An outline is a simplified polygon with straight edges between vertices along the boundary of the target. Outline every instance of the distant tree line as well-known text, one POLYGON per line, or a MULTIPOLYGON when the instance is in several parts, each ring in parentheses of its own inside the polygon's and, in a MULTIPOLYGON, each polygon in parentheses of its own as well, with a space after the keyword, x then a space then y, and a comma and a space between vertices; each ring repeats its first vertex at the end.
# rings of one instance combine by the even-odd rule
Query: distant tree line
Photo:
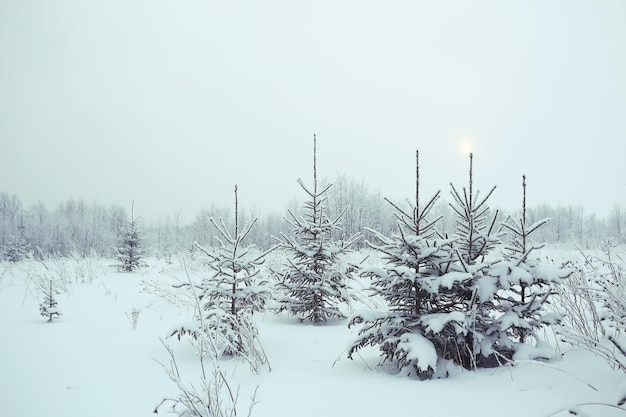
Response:
MULTIPOLYGON (((17 249, 35 257, 56 256, 87 256, 93 254, 114 258, 129 219, 127 209, 119 205, 104 205, 98 202, 88 203, 81 199, 70 199, 51 209, 41 201, 25 208, 17 195, 0 192, 0 257, 5 259, 17 249)), ((596 247, 609 235, 617 243, 626 243, 626 209, 616 202, 607 217, 600 217, 592 212, 587 212, 583 206, 552 206, 541 203, 528 206, 529 223, 548 217, 552 221, 533 235, 533 241, 549 243, 577 243, 585 247, 596 247)), ((385 195, 379 190, 374 190, 364 181, 340 173, 331 181, 333 185, 328 192, 328 213, 330 217, 338 215, 340 210, 347 208, 342 221, 342 227, 333 238, 340 241, 362 232, 367 227, 386 235, 394 234, 396 224, 390 206, 384 200, 385 195)), ((149 224, 141 221, 141 207, 136 207, 146 255, 166 258, 182 251, 192 250, 194 241, 204 245, 215 244, 215 232, 208 220, 222 218, 228 227, 234 221, 232 211, 227 207, 213 205, 200 211, 191 222, 183 223, 181 214, 174 213, 149 224)), ((240 223, 245 224, 257 219, 257 224, 248 237, 248 242, 264 250, 275 243, 273 237, 291 229, 285 218, 288 209, 297 214, 302 206, 301 202, 291 199, 283 212, 274 211, 265 213, 250 207, 240 209, 240 223)), ((432 213, 443 217, 439 224, 440 232, 451 234, 455 227, 456 217, 445 198, 440 198, 432 213)), ((500 210, 499 222, 504 221, 507 216, 518 217, 519 213, 500 210)), ((357 250, 365 244, 362 239, 352 247, 357 250)))
POLYGON ((89 204, 82 200, 70 199, 53 209, 46 207, 44 203, 38 202, 29 207, 25 208, 17 196, 2 192, 0 196, 0 246, 5 252, 17 241, 24 242, 27 252, 36 257, 77 255, 85 257, 93 252, 102 256, 113 257, 122 228, 126 224, 127 216, 125 209, 117 205, 105 206, 96 202, 89 204))

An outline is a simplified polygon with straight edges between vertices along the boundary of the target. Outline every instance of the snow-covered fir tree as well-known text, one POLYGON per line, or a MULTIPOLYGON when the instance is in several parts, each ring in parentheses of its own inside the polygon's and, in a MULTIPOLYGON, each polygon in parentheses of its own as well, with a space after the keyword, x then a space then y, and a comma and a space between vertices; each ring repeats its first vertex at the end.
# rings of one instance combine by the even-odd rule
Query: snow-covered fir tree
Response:
POLYGON ((120 262, 119 269, 126 272, 132 272, 144 266, 142 240, 139 231, 139 219, 134 217, 134 201, 131 207, 131 216, 127 223, 125 231, 118 248, 116 248, 118 261, 120 262))
POLYGON ((497 355, 505 353, 499 343, 499 331, 493 317, 494 299, 497 288, 490 284, 488 273, 491 267, 500 260, 495 257, 488 257, 493 250, 502 243, 503 234, 496 227, 498 211, 494 212, 490 219, 490 211, 487 201, 495 190, 495 186, 485 195, 481 197, 478 190, 474 191, 473 174, 473 154, 469 154, 469 177, 468 188, 463 187, 461 195, 451 183, 451 193, 453 201, 450 205, 457 217, 455 231, 453 235, 456 260, 452 267, 455 271, 466 275, 458 290, 460 310, 465 314, 464 320, 458 322, 463 331, 457 335, 455 342, 458 347, 458 356, 456 362, 466 368, 472 368, 497 364, 497 355))
POLYGON ((381 297, 387 302, 388 310, 356 314, 350 321, 349 326, 362 324, 357 338, 347 352, 350 358, 359 350, 367 346, 376 346, 381 350, 382 362, 394 366, 396 370, 425 378, 445 373, 445 362, 457 356, 455 337, 462 329, 458 323, 462 323, 464 317, 459 285, 468 275, 451 271, 452 255, 451 241, 440 236, 435 227, 441 216, 430 219, 430 212, 441 194, 437 192, 424 206, 420 206, 419 187, 419 154, 416 154, 416 189, 415 204, 411 211, 405 211, 387 199, 394 208, 398 231, 391 237, 387 237, 376 231, 369 230, 379 243, 367 242, 368 246, 381 253, 384 264, 362 268, 361 275, 372 279, 371 290, 373 294, 381 297))
POLYGON ((457 215, 457 228, 451 239, 443 238, 433 227, 439 218, 429 221, 427 217, 438 197, 438 193, 421 209, 419 199, 419 163, 417 171, 416 204, 411 214, 395 206, 399 232, 390 238, 372 230, 380 244, 367 244, 383 254, 384 265, 362 268, 362 275, 372 278, 372 291, 387 301, 389 311, 360 313, 351 319, 350 325, 362 324, 358 337, 349 350, 349 357, 364 346, 379 346, 383 362, 392 363, 398 370, 423 377, 446 376, 450 363, 468 368, 492 366, 517 357, 533 358, 550 356, 537 332, 544 324, 554 323, 553 316, 545 314, 544 305, 552 292, 550 286, 563 280, 570 272, 556 267, 541 265, 528 257, 536 247, 528 245, 528 236, 547 221, 541 221, 527 228, 525 212, 525 180, 524 185, 524 210, 518 225, 508 219, 502 227, 514 233, 513 243, 504 259, 495 249, 501 247, 504 233, 496 228, 497 211, 489 219, 487 201, 495 187, 481 199, 473 187, 473 156, 470 154, 469 188, 463 188, 461 195, 453 185, 451 192, 455 201, 451 206, 457 215))
POLYGON ((44 290, 44 299, 40 306, 40 314, 48 319, 47 321, 51 323, 54 319, 58 319, 62 314, 61 310, 57 306, 57 302, 55 298, 57 293, 54 289, 52 280, 50 280, 50 284, 48 289, 44 290))
POLYGON ((203 278, 194 290, 197 294, 200 311, 197 315, 195 324, 178 326, 171 334, 180 337, 187 334, 195 338, 206 336, 213 337, 217 334, 222 354, 243 357, 256 372, 263 365, 267 365, 267 360, 257 336, 258 332, 252 314, 256 311, 263 311, 272 296, 272 286, 266 276, 261 273, 261 267, 267 254, 274 250, 276 246, 260 254, 254 247, 246 247, 242 244, 257 222, 256 218, 246 226, 240 229, 237 190, 235 186, 235 204, 234 229, 231 233, 222 219, 216 220, 210 217, 210 222, 216 228, 218 246, 214 248, 205 248, 196 244, 198 249, 207 256, 211 274, 203 278))
POLYGON ((282 232, 277 240, 288 253, 288 263, 280 274, 278 288, 282 290, 285 296, 280 306, 302 321, 317 323, 324 323, 330 318, 344 318, 339 305, 349 299, 346 283, 349 277, 349 268, 340 262, 341 258, 349 249, 351 245, 359 239, 361 235, 354 235, 340 242, 332 240, 333 232, 339 230, 341 226, 340 220, 344 213, 345 209, 334 219, 328 217, 326 206, 327 193, 332 184, 318 189, 316 151, 316 138, 314 134, 313 167, 313 188, 307 187, 302 180, 298 178, 298 183, 310 198, 305 203, 303 216, 296 216, 290 209, 286 219, 292 228, 293 236, 287 236, 282 232))
POLYGON ((20 225, 16 234, 9 237, 7 244, 2 248, 2 259, 12 262, 18 262, 28 257, 29 255, 29 246, 24 236, 24 227, 20 225))
POLYGON ((532 252, 543 247, 532 245, 529 240, 531 234, 550 221, 546 218, 528 226, 526 212, 526 177, 522 176, 523 195, 521 216, 516 223, 510 216, 501 225, 512 234, 505 259, 492 267, 487 277, 483 279, 482 285, 497 288, 494 307, 496 313, 498 329, 500 336, 499 347, 524 358, 550 357, 553 349, 542 349, 546 345, 537 331, 546 325, 558 324, 558 317, 546 311, 545 305, 549 303, 549 298, 556 293, 554 285, 562 283, 572 272, 552 265, 543 264, 531 256, 532 252))
POLYGON ((525 209, 525 180, 523 181, 524 197, 522 217, 516 225, 509 217, 496 232, 497 210, 489 220, 487 201, 495 187, 483 198, 473 191, 473 157, 470 153, 469 190, 463 188, 463 196, 452 186, 454 201, 451 205, 457 215, 457 225, 455 235, 455 245, 456 261, 452 268, 471 277, 465 281, 462 292, 465 311, 464 332, 455 342, 461 347, 460 364, 466 368, 496 366, 511 359, 549 357, 551 349, 542 349, 545 345, 536 331, 542 326, 554 320, 553 315, 545 315, 543 307, 552 291, 549 287, 568 276, 569 271, 551 266, 541 265, 528 257, 535 248, 529 245, 527 240, 529 235, 548 221, 542 220, 527 228, 525 209), (504 229, 513 233, 512 245, 508 247, 509 253, 504 256, 493 249, 502 247, 505 234, 504 229))

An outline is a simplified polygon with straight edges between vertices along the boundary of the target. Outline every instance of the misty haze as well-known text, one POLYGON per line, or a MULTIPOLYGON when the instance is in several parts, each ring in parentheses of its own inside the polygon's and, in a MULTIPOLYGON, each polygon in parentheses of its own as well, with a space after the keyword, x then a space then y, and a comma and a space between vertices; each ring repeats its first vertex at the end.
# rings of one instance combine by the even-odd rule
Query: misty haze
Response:
POLYGON ((0 414, 13 417, 50 416, 319 416, 626 416, 626 174, 622 159, 626 151, 626 3, 615 0, 530 2, 475 1, 215 2, 32 0, 0 3, 0 334, 0 414))

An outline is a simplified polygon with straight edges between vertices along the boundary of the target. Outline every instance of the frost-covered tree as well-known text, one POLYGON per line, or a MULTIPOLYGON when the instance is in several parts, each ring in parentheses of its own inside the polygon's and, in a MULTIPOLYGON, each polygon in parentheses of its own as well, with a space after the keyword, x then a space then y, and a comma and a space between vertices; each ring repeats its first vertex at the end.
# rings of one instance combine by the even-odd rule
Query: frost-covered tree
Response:
POLYGON ((526 207, 526 177, 522 176, 523 195, 521 216, 516 222, 509 216, 501 226, 511 233, 512 237, 507 248, 508 252, 503 261, 493 266, 489 272, 489 277, 483 279, 483 285, 497 288, 494 307, 497 314, 500 336, 500 345, 513 352, 532 357, 550 356, 547 352, 540 349, 544 344, 537 332, 543 326, 557 323, 557 318, 554 314, 546 312, 546 305, 552 295, 556 294, 555 285, 562 284, 564 279, 571 274, 570 270, 544 264, 531 256, 532 252, 543 247, 531 244, 529 239, 531 234, 550 221, 546 218, 531 224, 527 224, 526 207), (535 349, 531 349, 527 344, 532 341, 535 349), (523 348, 525 352, 518 352, 523 348))
POLYGON ((545 357, 547 350, 536 332, 542 325, 554 322, 543 308, 552 292, 550 286, 561 281, 569 272, 559 268, 540 265, 528 256, 536 248, 528 244, 528 236, 547 221, 541 221, 527 228, 525 213, 525 180, 524 185, 524 211, 518 225, 509 219, 502 226, 514 234, 508 253, 505 257, 493 249, 500 248, 505 233, 495 228, 497 212, 489 220, 487 201, 495 187, 481 199, 473 187, 473 158, 470 154, 469 188, 463 188, 462 194, 452 185, 454 202, 451 206, 457 216, 456 229, 451 239, 445 239, 433 228, 440 216, 429 222, 428 217, 438 198, 439 192, 422 208, 419 199, 419 162, 417 166, 416 202, 412 212, 406 212, 394 205, 399 232, 390 238, 372 230, 379 243, 368 245, 382 253, 385 264, 362 268, 362 275, 371 278, 373 292, 387 301, 389 311, 360 313, 351 319, 350 325, 363 323, 359 336, 348 351, 349 357, 364 346, 379 346, 383 361, 392 363, 398 370, 423 377, 445 377, 451 364, 469 368, 492 366, 517 357, 530 358, 545 357))
POLYGON ((40 312, 42 316, 46 317, 48 322, 52 322, 54 319, 58 319, 62 314, 61 310, 57 306, 57 302, 55 298, 57 293, 53 287, 53 282, 51 279, 50 282, 49 289, 44 290, 44 299, 40 306, 40 312))
POLYGON ((451 241, 440 236, 435 227, 441 216, 431 218, 430 213, 441 193, 436 193, 424 206, 420 205, 419 188, 419 154, 416 154, 416 187, 415 204, 411 211, 405 211, 387 199, 394 208, 398 231, 391 237, 387 237, 376 231, 369 229, 379 243, 367 242, 368 246, 381 253, 384 264, 362 268, 361 275, 372 279, 371 290, 374 295, 382 297, 387 302, 388 310, 356 314, 350 321, 350 326, 362 323, 359 335, 348 351, 349 357, 364 346, 378 346, 382 355, 382 362, 391 364, 399 371, 422 377, 430 377, 434 375, 445 375, 446 362, 458 356, 455 336, 463 330, 460 324, 464 319, 462 296, 458 291, 464 288, 458 284, 469 276, 450 270, 452 260, 451 241))
POLYGON ((345 212, 345 208, 334 218, 328 217, 326 204, 328 191, 332 184, 318 188, 316 156, 316 138, 314 134, 313 167, 313 188, 307 187, 302 180, 298 178, 298 183, 310 198, 305 202, 303 216, 298 216, 288 209, 287 221, 293 229, 293 236, 289 237, 282 233, 277 240, 289 255, 288 263, 280 274, 280 282, 277 287, 285 293, 281 306, 302 321, 317 323, 325 322, 330 318, 344 318, 339 305, 349 299, 346 285, 350 269, 340 262, 342 256, 349 250, 350 246, 361 237, 357 234, 338 242, 332 239, 333 233, 341 228, 340 220, 345 212))
POLYGON ((472 154, 470 156, 469 192, 463 189, 463 198, 452 185, 452 193, 455 202, 452 206, 457 214, 457 228, 455 234, 456 264, 452 267, 457 271, 467 273, 471 278, 465 281, 464 298, 465 309, 464 336, 456 341, 465 347, 459 351, 467 353, 462 358, 461 365, 465 367, 495 366, 508 359, 550 357, 550 349, 543 349, 545 345, 536 331, 545 324, 552 322, 552 316, 545 315, 543 307, 552 292, 550 286, 561 281, 568 275, 569 271, 545 265, 541 265, 528 257, 535 247, 529 245, 528 236, 548 221, 542 220, 527 227, 525 212, 525 180, 522 218, 516 223, 509 218, 503 223, 501 230, 495 231, 497 210, 489 221, 487 201, 495 187, 481 199, 478 192, 473 192, 472 154), (505 234, 503 229, 513 233, 512 243, 508 248, 508 254, 503 255, 492 250, 501 246, 505 234), (524 342, 530 342, 530 335, 534 344, 524 342))
POLYGON ((134 201, 131 207, 131 216, 127 223, 126 229, 117 251, 117 258, 120 263, 119 266, 120 270, 127 272, 132 272, 144 266, 142 242, 139 231, 139 219, 134 217, 134 201))
POLYGON ((493 318, 494 298, 497 287, 485 284, 490 281, 485 280, 491 267, 500 260, 496 257, 489 257, 491 251, 502 243, 503 233, 496 231, 497 210, 489 219, 490 210, 487 201, 496 189, 494 185, 487 194, 481 197, 479 190, 474 191, 473 174, 473 153, 470 156, 468 188, 463 187, 462 194, 450 183, 453 201, 450 205, 457 217, 455 230, 453 234, 456 262, 452 267, 455 271, 466 275, 457 291, 465 315, 464 320, 458 322, 463 331, 457 335, 455 343, 459 346, 458 364, 466 368, 489 365, 497 362, 495 345, 499 343, 499 332, 493 318))
POLYGON ((2 248, 2 258, 11 262, 18 262, 24 259, 29 256, 29 246, 24 236, 24 227, 20 225, 16 234, 9 237, 7 244, 2 248))
POLYGON ((247 360, 254 370, 258 371, 259 366, 267 364, 267 359, 258 340, 256 326, 252 318, 253 311, 264 311, 267 302, 272 298, 272 288, 270 282, 261 272, 261 267, 267 254, 277 247, 273 247, 262 253, 257 252, 253 247, 244 247, 243 242, 256 224, 257 219, 240 229, 237 190, 235 186, 235 204, 234 229, 231 233, 222 219, 215 221, 212 217, 208 220, 216 228, 218 246, 210 249, 197 245, 198 249, 207 256, 211 274, 203 278, 194 290, 198 296, 198 304, 202 311, 197 314, 195 323, 178 327, 172 334, 180 337, 186 334, 198 339, 199 331, 214 338, 217 332, 221 346, 222 354, 240 356, 247 360))

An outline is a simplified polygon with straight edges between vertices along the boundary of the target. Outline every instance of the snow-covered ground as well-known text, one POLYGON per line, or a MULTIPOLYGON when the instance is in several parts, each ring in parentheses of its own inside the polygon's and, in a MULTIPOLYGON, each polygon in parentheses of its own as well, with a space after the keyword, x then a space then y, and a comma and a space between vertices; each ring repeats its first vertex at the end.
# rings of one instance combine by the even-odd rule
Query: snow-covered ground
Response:
MULTIPOLYGON (((41 266, 0 264, 0 417, 129 417, 154 416, 154 408, 164 398, 176 396, 177 390, 160 363, 169 363, 168 354, 158 338, 166 338, 169 330, 178 323, 190 320, 189 311, 173 307, 154 295, 142 291, 144 281, 156 280, 166 282, 172 278, 158 261, 149 261, 149 268, 139 273, 119 273, 106 265, 107 261, 92 261, 87 274, 77 277, 69 265, 65 273, 73 281, 56 300, 64 315, 50 324, 38 312, 43 296, 34 285, 42 273, 41 266), (140 310, 136 329, 132 328, 130 317, 132 309, 140 310)), ((624 374, 613 370, 604 362, 583 350, 571 350, 563 343, 557 347, 564 354, 561 360, 550 363, 522 363, 515 367, 462 372, 444 380, 421 381, 387 373, 377 368, 378 356, 376 350, 362 350, 359 360, 348 360, 344 350, 356 331, 347 328, 346 321, 335 321, 323 326, 301 324, 289 317, 268 313, 256 315, 261 340, 273 370, 256 375, 242 363, 224 363, 234 387, 240 386, 239 415, 246 416, 250 396, 258 385, 257 402, 251 415, 261 417, 294 416, 302 417, 359 416, 567 416, 567 408, 577 404, 596 403, 615 404, 626 390, 624 374)), ((198 357, 188 340, 165 339, 174 349, 183 374, 192 378, 198 373, 198 357)), ((596 416, 626 416, 626 412, 602 404, 578 407, 579 415, 596 416)), ((169 415, 167 405, 159 408, 159 415, 169 415)))

